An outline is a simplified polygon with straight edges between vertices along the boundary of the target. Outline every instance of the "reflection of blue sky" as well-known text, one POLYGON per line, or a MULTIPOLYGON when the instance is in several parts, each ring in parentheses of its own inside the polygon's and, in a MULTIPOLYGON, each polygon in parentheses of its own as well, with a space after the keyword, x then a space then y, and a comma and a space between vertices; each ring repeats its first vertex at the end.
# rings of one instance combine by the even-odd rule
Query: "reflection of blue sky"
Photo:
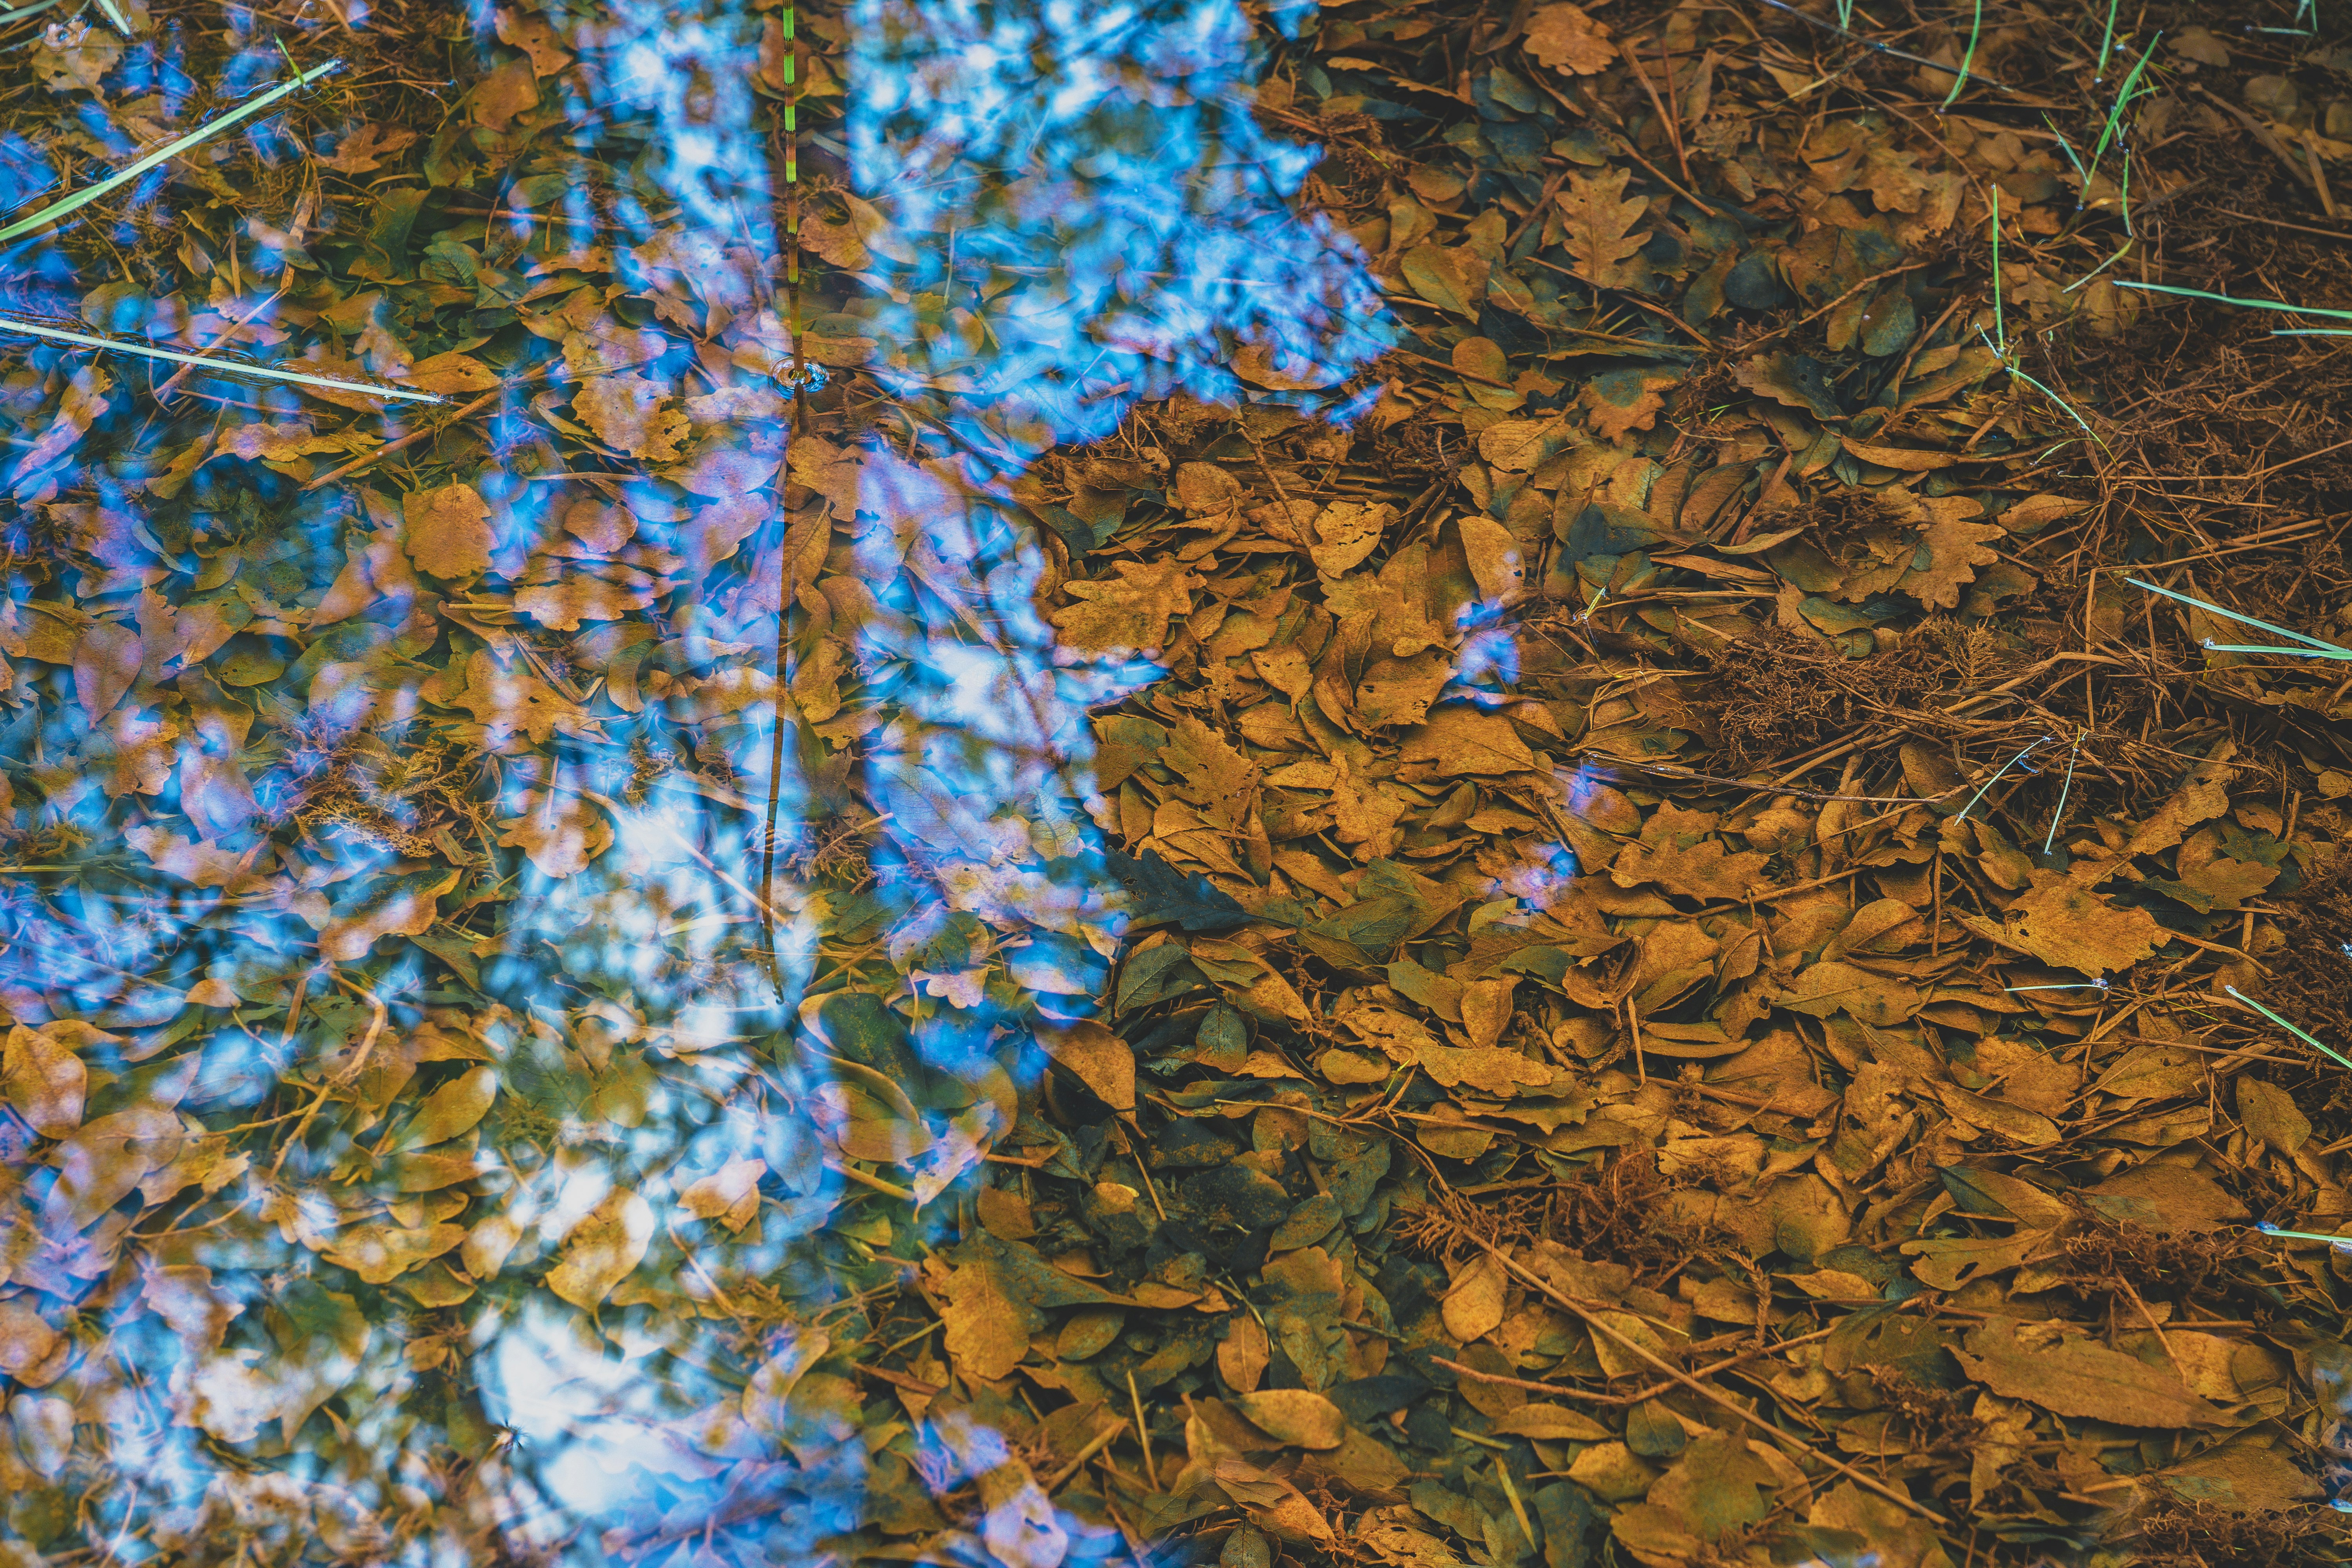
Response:
MULTIPOLYGON (((137 1479, 100 1521, 184 1545, 268 1505, 290 1540, 442 1497, 447 1518, 405 1535, 399 1561, 477 1561, 493 1536, 515 1549, 711 1540, 718 1562, 813 1561, 819 1539, 856 1525, 869 1470, 861 1404, 823 1309, 861 1291, 885 1300, 923 1248, 903 1209, 842 1178, 823 1142, 859 1083, 826 1059, 852 1048, 807 996, 828 924, 862 899, 902 983, 893 1084, 920 1098, 936 1139, 887 1172, 940 1214, 1004 1119, 999 1090, 1041 996, 1060 1016, 1087 1011, 1120 931, 1094 824, 1087 711, 1159 677, 1148 658, 1080 658, 1056 645, 1033 602, 1046 557, 1007 487, 1047 445, 1100 437, 1138 400, 1243 394, 1223 363, 1245 342, 1329 388, 1386 345, 1377 295, 1349 240, 1287 207, 1313 154, 1265 135, 1242 106, 1257 68, 1247 21, 1230 0, 994 6, 870 0, 850 17, 851 174, 898 223, 864 280, 819 279, 861 299, 886 386, 949 386, 948 424, 976 456, 868 449, 852 523, 874 612, 850 640, 843 679, 890 681, 884 721, 858 741, 858 794, 884 821, 865 889, 819 887, 804 858, 847 799, 803 734, 786 735, 773 967, 751 917, 773 724, 774 525, 665 609, 646 679, 750 682, 751 695, 691 725, 679 700, 615 712, 554 664, 563 639, 479 631, 468 743, 499 749, 482 824, 443 823, 458 855, 529 847, 509 881, 403 837, 431 824, 407 790, 452 705, 420 684, 442 667, 431 589, 383 551, 404 505, 214 460, 165 508, 143 468, 19 458, 17 552, 62 529, 101 563, 66 593, 124 607, 121 634, 163 649, 198 597, 159 563, 192 548, 180 525, 248 537, 239 604, 239 655, 293 665, 287 681, 216 683, 222 654, 152 658, 127 696, 57 660, 15 661, 23 704, 0 719, 10 778, 49 794, 38 854, 106 862, 148 884, 136 898, 9 881, 0 994, 22 1021, 96 1020, 83 1057, 127 1086, 106 1103, 152 1173, 189 1171, 213 1220, 153 1242, 133 1344, 163 1404, 117 1426, 115 1456, 137 1479), (454 1224, 478 1291, 457 1304, 369 1321, 341 1268, 454 1224), (385 1102, 355 1118, 339 1103, 278 1167, 207 1165, 207 1130, 382 1082, 385 1102), (593 1318, 543 1288, 511 1288, 603 1224, 646 1259, 593 1318), (415 1072, 444 1086, 479 1061, 499 1087, 477 1143, 416 1144, 415 1072), (468 1147, 482 1194, 452 1222, 403 1163, 468 1147), (489 941, 368 922, 432 900, 496 911, 489 941), (310 1392, 332 1373, 382 1394, 331 1438, 310 1392), (353 572, 368 608, 305 632, 291 611, 353 572), (360 827, 307 814, 330 778, 374 805, 360 827), (475 972, 494 1009, 446 982, 401 934, 475 972), (755 1194, 750 1228, 689 1197, 755 1194)), ((749 318, 766 300, 754 272, 781 242, 756 73, 761 16, 627 3, 571 37, 592 90, 568 114, 634 126, 644 153, 611 209, 579 178, 519 184, 506 198, 612 247, 624 278, 680 272, 698 303, 749 318)), ((554 454, 530 386, 506 388, 480 479, 503 579, 533 551, 569 574, 564 510, 596 494, 527 478, 554 454)), ((89 305, 103 331, 193 348, 189 303, 238 316, 288 276, 285 232, 240 236, 244 295, 225 307, 114 289, 89 305)), ((961 1415, 903 1431, 892 1451, 935 1480, 997 1475, 1004 1440, 961 1415)), ((47 236, 7 257, 8 308, 71 316, 94 285, 47 236)), ((974 1525, 984 1540, 1081 1558, 1104 1538, 1031 1491, 974 1525)), ((642 552, 692 554, 709 498, 642 483, 621 496, 642 552)), ((411 260, 484 288, 522 232, 498 220, 478 239, 443 237, 411 260)), ((131 44, 128 78, 178 115, 191 87, 173 41, 131 44)), ((144 373, 34 347, 23 363, 111 390, 117 430, 144 373)), ((0 201, 22 202, 59 179, 38 147, 0 137, 0 201)), ((30 1274, 53 1303, 90 1289, 68 1226, 30 1274)), ((299 394, 196 378, 248 420, 297 420, 299 394)), ((247 346, 295 360, 322 334, 266 310, 247 346)), ((396 336, 357 325, 345 345, 370 374, 404 374, 396 336)), ((46 1215, 75 1216, 75 1181, 37 1167, 26 1190, 46 1215)), ((235 90, 267 87, 284 60, 257 43, 236 58, 235 90)), ((734 426, 769 473, 781 457, 773 411, 734 426)), ((672 346, 637 374, 676 383, 690 356, 672 346)), ((451 1275, 438 1263, 402 1273, 382 1299, 451 1275)), ((250 129, 265 153, 292 150, 282 124, 250 129)), ((141 199, 160 217, 176 196, 158 176, 141 199)))

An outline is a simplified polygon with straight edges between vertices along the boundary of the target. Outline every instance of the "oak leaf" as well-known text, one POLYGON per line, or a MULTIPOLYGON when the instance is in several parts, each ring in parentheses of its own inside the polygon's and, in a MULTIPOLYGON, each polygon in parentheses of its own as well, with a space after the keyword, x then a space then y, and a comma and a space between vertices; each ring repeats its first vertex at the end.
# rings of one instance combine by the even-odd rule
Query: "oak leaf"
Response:
POLYGON ((331 155, 320 155, 317 161, 323 166, 345 174, 363 174, 380 167, 382 161, 395 154, 418 139, 418 132, 372 124, 363 124, 341 136, 331 155))
POLYGON ((1069 584, 1066 592, 1077 602, 1053 612, 1047 618, 1062 632, 1062 647, 1071 654, 1092 658, 1117 650, 1141 651, 1157 649, 1164 643, 1170 617, 1191 613, 1192 593, 1203 584, 1186 563, 1170 557, 1149 563, 1118 562, 1114 577, 1069 584))
POLYGON ((1610 27, 1589 17, 1582 9, 1574 4, 1554 3, 1538 5, 1529 14, 1523 43, 1528 54, 1541 65, 1573 75, 1592 75, 1605 70, 1617 56, 1617 47, 1609 41, 1610 27))
POLYGON ((573 410, 604 445, 625 455, 661 463, 677 459, 691 422, 682 407, 669 406, 671 389, 665 384, 636 375, 618 374, 591 378, 572 397, 573 410))
POLYGON ((1564 243, 1574 260, 1574 274, 1601 288, 1639 289, 1646 279, 1646 270, 1634 260, 1649 237, 1633 231, 1651 205, 1648 197, 1624 197, 1632 169, 1619 165, 1596 177, 1570 174, 1569 189, 1556 195, 1566 230, 1564 243))
POLYGON ((1930 608, 1954 609, 1959 605, 1963 587, 1974 579, 1977 567, 1996 562, 2000 556, 1987 542, 2005 536, 2005 531, 1995 523, 1970 521, 1982 513, 1979 504, 1968 497, 1955 496, 1921 500, 1931 520, 1920 532, 1911 568, 1901 580, 1901 588, 1930 608))
POLYGON ((1718 817, 1664 803, 1644 823, 1640 842, 1623 847, 1611 866, 1612 879, 1622 889, 1651 881, 1668 891, 1703 899, 1737 900, 1749 896, 1767 861, 1767 855, 1751 851, 1731 853, 1708 836, 1720 826, 1718 817))

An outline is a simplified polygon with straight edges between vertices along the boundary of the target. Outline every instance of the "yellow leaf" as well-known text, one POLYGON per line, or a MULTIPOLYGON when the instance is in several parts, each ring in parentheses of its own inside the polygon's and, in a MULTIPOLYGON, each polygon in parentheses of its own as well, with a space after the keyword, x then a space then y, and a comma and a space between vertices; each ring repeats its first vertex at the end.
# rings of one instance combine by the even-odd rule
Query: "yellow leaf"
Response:
POLYGON ((441 1223, 425 1229, 377 1225, 357 1226, 340 1232, 321 1255, 329 1261, 352 1269, 369 1284, 383 1284, 463 1244, 468 1234, 465 1226, 441 1223))
POLYGON ((1496 1256, 1482 1252, 1467 1263, 1442 1301, 1442 1317, 1448 1333, 1464 1344, 1481 1338, 1499 1326, 1504 1319, 1506 1274, 1496 1256))
POLYGON ((406 1137, 412 1147, 428 1146, 459 1137, 478 1125, 498 1095, 498 1075, 492 1068, 478 1067, 426 1096, 406 1137))
POLYGON ((58 1138, 71 1132, 81 1124, 88 1072, 72 1048, 47 1034, 18 1025, 11 1030, 5 1046, 5 1071, 0 1073, 7 1100, 42 1137, 58 1138))
POLYGON ((1302 1389, 1265 1390, 1238 1395, 1233 1403, 1249 1421, 1282 1443, 1314 1449, 1339 1447, 1347 1432, 1347 1419, 1339 1407, 1324 1395, 1302 1389))
POLYGON ((561 1299, 592 1312, 642 1260, 648 1247, 656 1220, 647 1201, 634 1190, 614 1191, 572 1226, 565 1237, 563 1257, 546 1277, 547 1287, 561 1299))

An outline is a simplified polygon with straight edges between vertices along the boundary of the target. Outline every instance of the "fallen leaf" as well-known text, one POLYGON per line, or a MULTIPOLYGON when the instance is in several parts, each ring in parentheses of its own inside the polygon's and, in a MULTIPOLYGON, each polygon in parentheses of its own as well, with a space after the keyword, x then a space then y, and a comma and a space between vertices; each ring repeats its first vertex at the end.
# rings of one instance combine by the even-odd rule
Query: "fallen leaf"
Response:
POLYGON ((547 1288, 562 1299, 592 1313, 646 1256, 656 1222, 648 1202, 636 1191, 624 1188, 609 1194, 570 1229, 564 1238, 562 1256, 546 1278, 547 1288))
POLYGON ((1232 1403, 1251 1422, 1284 1444, 1313 1449, 1327 1449, 1339 1447, 1349 1427, 1344 1414, 1326 1396, 1304 1389, 1261 1390, 1237 1395, 1232 1403))

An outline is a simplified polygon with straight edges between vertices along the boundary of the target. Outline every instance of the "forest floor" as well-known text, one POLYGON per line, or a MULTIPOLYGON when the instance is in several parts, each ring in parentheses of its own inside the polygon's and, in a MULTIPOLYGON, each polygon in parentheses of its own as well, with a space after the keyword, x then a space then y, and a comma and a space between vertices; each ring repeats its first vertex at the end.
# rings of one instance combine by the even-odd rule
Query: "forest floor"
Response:
POLYGON ((3 1561, 1208 1563, 2226 1565, 2343 1560, 2352 1220, 2352 35, 2338 6, 1343 1, 1263 15, 1255 125, 1326 151, 1296 198, 1368 258, 1395 342, 1354 368, 1222 340, 1234 395, 1139 403, 1108 435, 1013 464, 1033 426, 969 419, 967 362, 1076 307, 1066 259, 1000 247, 842 177, 860 77, 840 17, 755 6, 727 89, 800 104, 811 391, 793 396, 785 281, 762 226, 700 226, 663 194, 663 110, 614 109, 629 23, 586 10, 327 6, 1 17, 0 193, 21 213, 316 58, 346 62, 317 92, 9 253, 9 310, 110 336, 443 395, 411 424, 356 390, 283 387, 5 338, 5 1050, 0 1184, 3 1561), (957 686, 985 658, 1053 769, 1006 764, 957 686), (758 854, 776 705, 792 714, 783 829, 758 854), (1159 670, 1122 699, 1080 679, 1140 649, 1159 670), (893 342, 894 302, 950 347, 893 342))

